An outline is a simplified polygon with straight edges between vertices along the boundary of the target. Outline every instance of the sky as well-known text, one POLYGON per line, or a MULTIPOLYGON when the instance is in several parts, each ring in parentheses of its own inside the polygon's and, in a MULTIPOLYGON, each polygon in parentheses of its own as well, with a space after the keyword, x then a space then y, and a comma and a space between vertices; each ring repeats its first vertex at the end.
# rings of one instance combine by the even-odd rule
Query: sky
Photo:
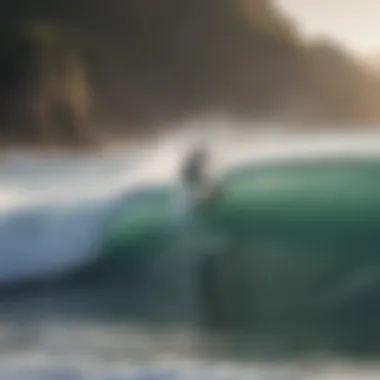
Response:
POLYGON ((328 36, 333 38, 354 52, 363 56, 380 55, 380 0, 277 0, 277 3, 287 10, 288 13, 294 18, 301 30, 306 35, 312 37, 316 35, 328 36))

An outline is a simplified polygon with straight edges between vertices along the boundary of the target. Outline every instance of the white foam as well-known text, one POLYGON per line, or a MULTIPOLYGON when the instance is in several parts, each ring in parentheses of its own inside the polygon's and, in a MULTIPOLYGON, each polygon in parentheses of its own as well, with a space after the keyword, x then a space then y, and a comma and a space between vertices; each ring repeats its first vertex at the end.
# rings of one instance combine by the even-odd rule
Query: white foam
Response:
MULTIPOLYGON (((100 156, 90 155, 78 157, 64 156, 13 155, 4 160, 0 165, 0 282, 22 280, 27 278, 56 275, 96 257, 102 242, 105 224, 117 207, 122 197, 137 186, 173 181, 177 175, 178 165, 187 147, 195 140, 189 135, 171 135, 132 150, 111 151, 100 156)), ((213 126, 218 132, 209 129, 205 138, 210 144, 214 158, 214 167, 216 171, 247 160, 265 160, 269 158, 345 155, 380 155, 380 135, 372 132, 347 135, 317 134, 313 135, 289 134, 282 132, 242 134, 233 133, 227 128, 217 128, 215 122, 213 126)), ((180 197, 173 205, 180 219, 188 214, 188 208, 193 206, 180 197)), ((207 131, 207 121, 195 124, 203 131, 207 131)))

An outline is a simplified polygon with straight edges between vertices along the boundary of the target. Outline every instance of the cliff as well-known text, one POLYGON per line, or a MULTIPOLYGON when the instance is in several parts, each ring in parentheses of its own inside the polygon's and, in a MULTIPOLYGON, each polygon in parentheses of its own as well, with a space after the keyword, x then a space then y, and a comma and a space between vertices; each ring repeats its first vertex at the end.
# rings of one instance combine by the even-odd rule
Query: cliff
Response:
POLYGON ((164 127, 167 122, 203 112, 221 111, 253 118, 273 118, 303 121, 306 129, 309 121, 351 123, 377 123, 380 119, 380 81, 340 47, 328 41, 308 45, 302 42, 295 24, 277 9, 271 0, 131 0, 127 1, 71 0, 64 2, 41 0, 5 0, 0 20, 0 140, 5 143, 70 144, 87 144, 101 141, 107 137, 140 133, 151 133, 164 127))

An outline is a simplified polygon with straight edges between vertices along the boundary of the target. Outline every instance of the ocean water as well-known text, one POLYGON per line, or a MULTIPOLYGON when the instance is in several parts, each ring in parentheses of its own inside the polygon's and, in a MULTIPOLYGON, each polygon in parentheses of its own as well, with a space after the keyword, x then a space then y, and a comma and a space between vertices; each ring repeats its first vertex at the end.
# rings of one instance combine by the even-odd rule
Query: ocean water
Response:
POLYGON ((0 379, 253 379, 378 379, 376 359, 380 346, 379 309, 380 287, 380 137, 373 133, 346 135, 303 135, 278 132, 241 137, 220 134, 212 141, 213 170, 222 188, 219 198, 197 208, 175 179, 189 138, 175 137, 132 148, 115 148, 101 154, 57 155, 14 153, 3 158, 0 171, 0 379))

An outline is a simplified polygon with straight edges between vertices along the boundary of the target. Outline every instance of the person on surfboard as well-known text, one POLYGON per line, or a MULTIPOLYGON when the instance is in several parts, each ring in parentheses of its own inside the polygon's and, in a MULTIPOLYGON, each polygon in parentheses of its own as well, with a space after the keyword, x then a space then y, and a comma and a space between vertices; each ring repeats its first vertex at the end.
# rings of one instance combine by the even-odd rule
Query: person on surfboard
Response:
POLYGON ((183 182, 189 186, 193 187, 193 186, 197 187, 201 185, 204 181, 205 177, 205 167, 207 163, 208 157, 208 153, 204 146, 199 146, 194 149, 188 156, 185 160, 182 169, 182 178, 183 182))
POLYGON ((216 192, 215 184, 211 180, 209 173, 207 171, 207 167, 209 160, 209 153, 205 146, 201 145, 195 148, 186 158, 182 167, 181 174, 181 179, 185 186, 190 192, 192 197, 196 196, 196 200, 208 200, 214 196, 216 192))

